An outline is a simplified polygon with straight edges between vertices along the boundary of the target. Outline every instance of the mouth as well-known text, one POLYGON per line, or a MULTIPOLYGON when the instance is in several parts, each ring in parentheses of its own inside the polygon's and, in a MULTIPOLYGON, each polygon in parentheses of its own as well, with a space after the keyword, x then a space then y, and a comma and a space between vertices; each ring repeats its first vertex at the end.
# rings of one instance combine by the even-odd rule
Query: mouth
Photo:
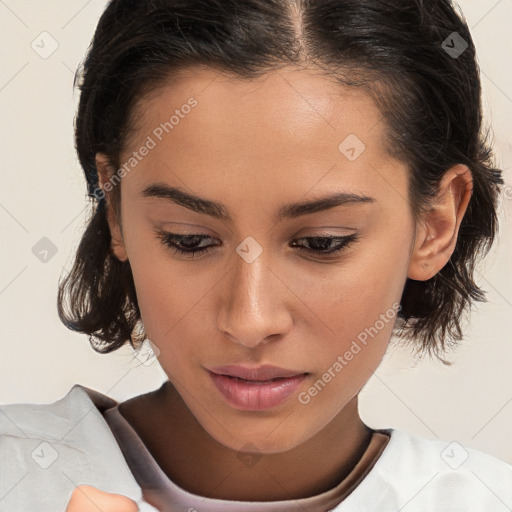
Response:
POLYGON ((240 366, 226 366, 207 369, 210 376, 217 389, 230 406, 240 410, 260 411, 274 408, 281 404, 295 392, 309 373, 285 369, 268 365, 255 368, 248 368, 240 366))

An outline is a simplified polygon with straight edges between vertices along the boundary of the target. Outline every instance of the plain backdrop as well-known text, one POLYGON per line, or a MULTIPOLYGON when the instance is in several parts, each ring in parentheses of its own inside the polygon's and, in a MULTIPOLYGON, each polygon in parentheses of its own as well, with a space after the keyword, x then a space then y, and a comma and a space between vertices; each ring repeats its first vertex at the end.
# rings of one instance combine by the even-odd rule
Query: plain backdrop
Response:
MULTIPOLYGON (((41 3, 33 0, 0 0, 0 39, 3 63, 0 67, 0 136, 1 150, 0 213, 1 251, 0 280, 0 403, 51 402, 63 397, 75 382, 97 390, 120 401, 159 387, 166 377, 158 362, 143 365, 129 348, 101 356, 90 347, 87 337, 67 330, 58 319, 56 307, 57 282, 62 273, 69 269, 87 217, 86 185, 73 148, 73 118, 78 96, 72 85, 75 70, 84 57, 98 19, 107 2, 103 0, 49 0, 41 3)), ((511 341, 512 296, 512 179, 511 172, 512 66, 510 61, 512 0, 464 0, 459 2, 471 28, 481 65, 486 122, 493 128, 497 161, 504 170, 507 186, 500 208, 500 236, 494 248, 477 272, 478 281, 488 293, 488 303, 477 305, 466 328, 465 342, 450 357, 454 364, 449 368, 428 359, 417 361, 404 349, 390 348, 381 366, 361 393, 361 416, 372 428, 397 427, 423 437, 458 442, 512 462, 512 345, 511 341)))

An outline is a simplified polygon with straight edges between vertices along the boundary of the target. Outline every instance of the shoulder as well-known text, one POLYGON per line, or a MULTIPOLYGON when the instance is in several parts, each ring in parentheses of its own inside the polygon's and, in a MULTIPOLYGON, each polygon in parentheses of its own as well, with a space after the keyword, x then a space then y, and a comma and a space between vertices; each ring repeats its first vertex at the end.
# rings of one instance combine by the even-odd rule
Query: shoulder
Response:
POLYGON ((347 499, 335 511, 345 511, 345 505, 352 509, 385 512, 405 509, 409 512, 429 511, 444 512, 458 512, 509 511, 512 506, 512 465, 478 450, 466 447, 456 441, 429 440, 397 429, 382 430, 390 435, 390 440, 386 448, 368 475, 347 499), (372 505, 367 504, 370 498, 372 505))
POLYGON ((126 495, 138 503, 141 498, 141 490, 128 467, 117 442, 101 412, 118 404, 115 400, 94 390, 75 384, 64 397, 52 403, 35 404, 31 403, 0 404, 0 462, 2 477, 0 481, 1 510, 8 512, 27 510, 51 511, 64 510, 75 487, 82 484, 92 485, 104 491, 126 495))

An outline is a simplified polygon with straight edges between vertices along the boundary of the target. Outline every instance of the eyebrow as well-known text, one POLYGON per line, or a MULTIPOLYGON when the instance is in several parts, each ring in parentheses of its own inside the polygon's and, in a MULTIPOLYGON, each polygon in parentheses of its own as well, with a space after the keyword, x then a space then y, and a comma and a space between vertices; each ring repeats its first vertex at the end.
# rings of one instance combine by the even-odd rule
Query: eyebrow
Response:
MULTIPOLYGON (((144 197, 150 197, 154 198, 165 199, 198 213, 204 214, 225 221, 233 221, 227 209, 223 204, 194 195, 188 193, 178 187, 172 187, 164 183, 154 183, 144 188, 140 194, 144 197)), ((283 205, 279 210, 276 216, 276 220, 291 219, 328 210, 340 206, 351 204, 357 204, 376 203, 375 199, 367 196, 344 192, 337 192, 320 198, 305 202, 294 202, 283 205)))

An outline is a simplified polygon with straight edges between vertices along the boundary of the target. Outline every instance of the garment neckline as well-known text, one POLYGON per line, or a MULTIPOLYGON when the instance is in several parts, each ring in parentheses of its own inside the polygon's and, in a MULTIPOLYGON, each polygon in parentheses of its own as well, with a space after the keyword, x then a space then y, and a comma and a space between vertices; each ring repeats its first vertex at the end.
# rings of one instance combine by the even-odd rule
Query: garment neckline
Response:
POLYGON ((146 488, 146 494, 149 487, 158 500, 161 493, 174 493, 185 498, 188 503, 194 500, 201 500, 202 505, 209 504, 233 504, 256 505, 268 507, 272 505, 274 510, 288 510, 282 507, 292 503, 307 505, 332 500, 331 506, 335 506, 344 500, 365 482, 386 453, 392 437, 393 429, 372 429, 372 438, 367 448, 357 463, 346 477, 330 489, 319 494, 301 499, 266 501, 249 501, 227 500, 207 497, 190 492, 176 484, 162 469, 158 464, 135 430, 119 410, 120 403, 116 402, 112 407, 105 409, 103 413, 106 420, 114 431, 115 437, 119 436, 118 441, 129 463, 140 469, 140 473, 135 476, 143 489, 146 488), (136 449, 143 457, 136 461, 133 454, 127 453, 124 443, 131 443, 136 445, 136 449), (360 467, 370 450, 376 451, 373 460, 369 466, 354 478, 361 471, 360 467), (144 482, 144 475, 151 474, 144 482))

